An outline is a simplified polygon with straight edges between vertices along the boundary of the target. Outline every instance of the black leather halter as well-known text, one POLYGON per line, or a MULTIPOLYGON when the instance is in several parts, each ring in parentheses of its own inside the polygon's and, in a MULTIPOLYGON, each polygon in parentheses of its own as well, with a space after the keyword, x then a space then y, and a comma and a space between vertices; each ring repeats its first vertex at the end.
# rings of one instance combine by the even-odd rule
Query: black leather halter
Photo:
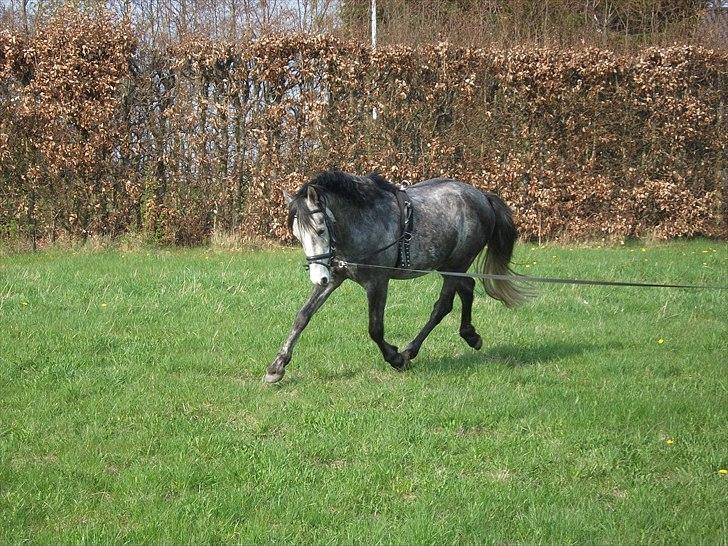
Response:
MULTIPOLYGON (((411 268, 410 247, 413 231, 413 223, 412 204, 405 190, 399 188, 395 195, 400 213, 400 236, 394 241, 364 256, 357 257, 351 260, 358 261, 366 260, 398 244, 398 253, 396 267, 401 268, 411 268)), ((346 260, 341 260, 335 257, 336 251, 336 239, 332 223, 326 211, 325 201, 319 196, 318 209, 310 210, 311 214, 320 213, 324 214, 324 220, 329 236, 330 247, 328 252, 311 256, 306 256, 306 270, 314 263, 329 268, 333 265, 337 267, 345 267, 346 260)))
POLYGON ((320 197, 318 208, 310 211, 311 214, 322 213, 324 217, 324 222, 329 235, 329 250, 328 252, 311 256, 306 256, 307 265, 304 268, 309 269, 310 265, 315 264, 321 265, 330 269, 332 258, 334 257, 336 250, 336 239, 332 223, 326 211, 326 207, 324 203, 323 204, 320 197))
MULTIPOLYGON (((398 244, 398 250, 397 261, 395 265, 396 268, 411 268, 410 250, 410 246, 413 233, 413 209, 412 204, 405 190, 399 188, 395 195, 400 213, 400 236, 392 242, 377 249, 365 255, 347 259, 351 262, 363 262, 384 251, 398 244)), ((338 263, 338 267, 346 268, 347 264, 347 260, 333 259, 338 263)))

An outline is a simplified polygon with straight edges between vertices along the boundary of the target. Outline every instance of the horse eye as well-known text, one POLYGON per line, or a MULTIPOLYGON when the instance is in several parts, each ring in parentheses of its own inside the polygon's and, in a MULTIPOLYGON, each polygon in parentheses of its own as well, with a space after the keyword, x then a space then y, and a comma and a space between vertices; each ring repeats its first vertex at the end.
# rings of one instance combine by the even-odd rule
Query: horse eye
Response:
POLYGON ((323 237, 325 234, 325 230, 323 229, 318 229, 316 232, 319 237, 323 237))

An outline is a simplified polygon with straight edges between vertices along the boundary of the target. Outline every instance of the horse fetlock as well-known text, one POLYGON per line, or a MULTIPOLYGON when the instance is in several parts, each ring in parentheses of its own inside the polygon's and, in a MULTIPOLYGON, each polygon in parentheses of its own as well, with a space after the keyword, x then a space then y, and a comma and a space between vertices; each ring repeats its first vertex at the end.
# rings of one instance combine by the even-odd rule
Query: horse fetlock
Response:
POLYGON ((410 360, 410 356, 406 350, 401 353, 397 353, 390 359, 388 361, 392 367, 399 371, 404 371, 409 368, 410 360))
POLYGON ((415 358, 418 354, 419 350, 419 346, 417 346, 413 344, 409 344, 403 352, 402 354, 406 356, 407 360, 411 360, 415 358))
POLYGON ((264 378, 264 382, 269 383, 274 383, 281 380, 285 373, 285 367, 290 361, 292 356, 280 353, 267 369, 267 372, 264 378))
POLYGON ((472 326, 470 326, 460 330, 460 336, 467 342, 469 346, 476 350, 480 350, 482 347, 482 338, 477 333, 472 326))
POLYGON ((285 368, 291 360, 291 355, 284 353, 279 353, 269 368, 269 370, 274 368, 281 369, 285 368))

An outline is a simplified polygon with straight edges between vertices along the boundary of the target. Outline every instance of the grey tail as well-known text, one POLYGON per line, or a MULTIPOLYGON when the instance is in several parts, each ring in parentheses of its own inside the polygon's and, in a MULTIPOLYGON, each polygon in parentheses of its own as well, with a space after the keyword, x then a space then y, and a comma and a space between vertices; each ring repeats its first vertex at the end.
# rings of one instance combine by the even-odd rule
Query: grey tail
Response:
POLYGON ((508 307, 516 307, 524 303, 534 295, 533 290, 516 281, 518 276, 509 266, 518 234, 512 219, 512 212, 506 203, 494 193, 484 192, 495 212, 496 221, 492 236, 487 245, 487 250, 479 255, 477 266, 478 271, 484 274, 505 275, 514 279, 482 279, 483 287, 489 296, 504 303, 508 307))

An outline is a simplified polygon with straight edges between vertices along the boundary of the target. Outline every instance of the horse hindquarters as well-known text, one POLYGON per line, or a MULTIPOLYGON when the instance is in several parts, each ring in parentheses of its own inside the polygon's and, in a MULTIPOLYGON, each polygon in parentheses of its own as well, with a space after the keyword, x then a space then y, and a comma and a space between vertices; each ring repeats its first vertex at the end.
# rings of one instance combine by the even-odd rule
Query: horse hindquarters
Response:
MULTIPOLYGON (((516 276, 509 267, 518 233, 512 219, 512 212, 506 203, 494 193, 484 192, 495 214, 495 225, 491 236, 487 243, 487 250, 479 256, 478 270, 482 273, 488 275, 499 275, 516 276)), ((510 279, 482 279, 483 286, 487 294, 493 298, 502 302, 508 307, 516 307, 524 303, 531 296, 530 292, 510 279)))

